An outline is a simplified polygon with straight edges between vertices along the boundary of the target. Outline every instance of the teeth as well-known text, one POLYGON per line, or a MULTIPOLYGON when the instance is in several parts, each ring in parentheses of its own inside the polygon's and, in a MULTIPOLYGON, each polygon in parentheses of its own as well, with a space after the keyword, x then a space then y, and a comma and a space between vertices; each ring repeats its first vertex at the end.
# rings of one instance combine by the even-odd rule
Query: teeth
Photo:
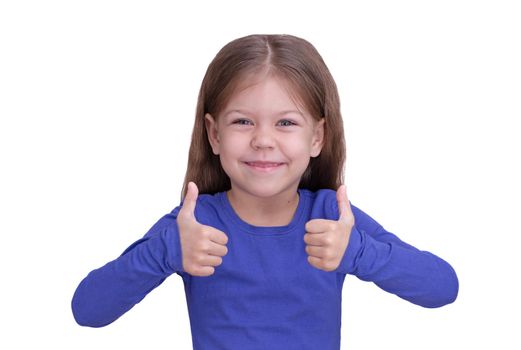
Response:
POLYGON ((250 165, 258 167, 272 167, 277 166, 281 163, 247 163, 250 165))

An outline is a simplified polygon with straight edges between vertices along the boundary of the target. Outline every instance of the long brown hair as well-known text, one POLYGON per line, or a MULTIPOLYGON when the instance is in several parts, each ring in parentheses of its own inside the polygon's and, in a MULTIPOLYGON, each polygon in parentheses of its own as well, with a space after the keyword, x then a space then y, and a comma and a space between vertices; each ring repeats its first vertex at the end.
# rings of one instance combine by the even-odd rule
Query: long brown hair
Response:
POLYGON ((343 123, 340 110, 340 102, 336 85, 334 80, 321 56, 312 44, 301 38, 290 35, 250 35, 230 41, 220 50, 210 64, 203 79, 199 93, 186 173, 181 194, 181 201, 185 197, 188 183, 192 181, 196 183, 200 194, 206 193, 211 194, 229 190, 231 186, 230 179, 221 166, 219 156, 214 154, 208 139, 205 123, 205 114, 209 113, 216 118, 225 107, 231 97, 245 77, 266 70, 271 74, 284 78, 293 89, 293 94, 317 121, 324 116, 324 143, 319 156, 310 158, 310 162, 299 183, 299 188, 305 188, 314 191, 325 188, 336 190, 341 185, 344 174, 345 152, 345 145, 343 123))

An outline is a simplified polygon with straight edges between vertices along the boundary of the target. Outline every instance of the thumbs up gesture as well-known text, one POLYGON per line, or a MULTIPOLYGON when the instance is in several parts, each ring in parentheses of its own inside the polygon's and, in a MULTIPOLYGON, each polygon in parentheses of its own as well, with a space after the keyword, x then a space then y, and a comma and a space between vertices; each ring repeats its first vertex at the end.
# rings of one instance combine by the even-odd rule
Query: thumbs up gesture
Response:
POLYGON ((222 264, 222 257, 228 253, 226 245, 228 241, 227 235, 223 232, 213 227, 198 223, 194 215, 198 194, 198 189, 195 183, 189 182, 187 192, 182 207, 179 212, 177 218, 177 223, 179 231, 182 255, 182 262, 184 271, 194 276, 207 276, 212 275, 215 271, 214 267, 222 264))
POLYGON ((352 228, 355 223, 353 214, 347 196, 345 185, 341 185, 337 190, 336 195, 339 211, 339 217, 338 221, 322 219, 314 219, 307 222, 305 226, 306 232, 303 239, 306 243, 306 251, 308 255, 308 261, 312 266, 325 271, 333 271, 339 266, 348 244, 352 228))

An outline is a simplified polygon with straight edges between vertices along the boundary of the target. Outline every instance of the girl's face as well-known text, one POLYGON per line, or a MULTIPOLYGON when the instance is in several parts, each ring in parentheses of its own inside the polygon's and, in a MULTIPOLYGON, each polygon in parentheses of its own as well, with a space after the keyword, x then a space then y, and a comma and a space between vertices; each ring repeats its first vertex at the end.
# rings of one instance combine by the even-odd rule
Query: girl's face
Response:
POLYGON ((287 92, 282 81, 274 76, 255 80, 246 88, 235 93, 216 120, 212 115, 206 114, 205 119, 209 140, 214 154, 220 155, 221 164, 231 181, 232 190, 260 197, 268 198, 281 194, 292 194, 296 193, 300 179, 307 167, 311 157, 319 156, 323 143, 323 117, 318 123, 301 105, 296 105, 287 92))

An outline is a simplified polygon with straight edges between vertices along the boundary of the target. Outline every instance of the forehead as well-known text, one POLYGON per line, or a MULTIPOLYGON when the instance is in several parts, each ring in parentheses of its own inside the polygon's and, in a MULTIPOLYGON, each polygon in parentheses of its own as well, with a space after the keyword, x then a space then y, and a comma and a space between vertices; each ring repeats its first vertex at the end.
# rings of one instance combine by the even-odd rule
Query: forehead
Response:
POLYGON ((223 113, 227 114, 233 111, 240 112, 252 112, 257 109, 269 111, 277 114, 293 112, 298 113, 305 117, 306 115, 311 116, 302 102, 302 99, 297 90, 293 87, 291 83, 284 79, 273 75, 253 75, 240 80, 240 81, 233 91, 224 109, 223 113))

